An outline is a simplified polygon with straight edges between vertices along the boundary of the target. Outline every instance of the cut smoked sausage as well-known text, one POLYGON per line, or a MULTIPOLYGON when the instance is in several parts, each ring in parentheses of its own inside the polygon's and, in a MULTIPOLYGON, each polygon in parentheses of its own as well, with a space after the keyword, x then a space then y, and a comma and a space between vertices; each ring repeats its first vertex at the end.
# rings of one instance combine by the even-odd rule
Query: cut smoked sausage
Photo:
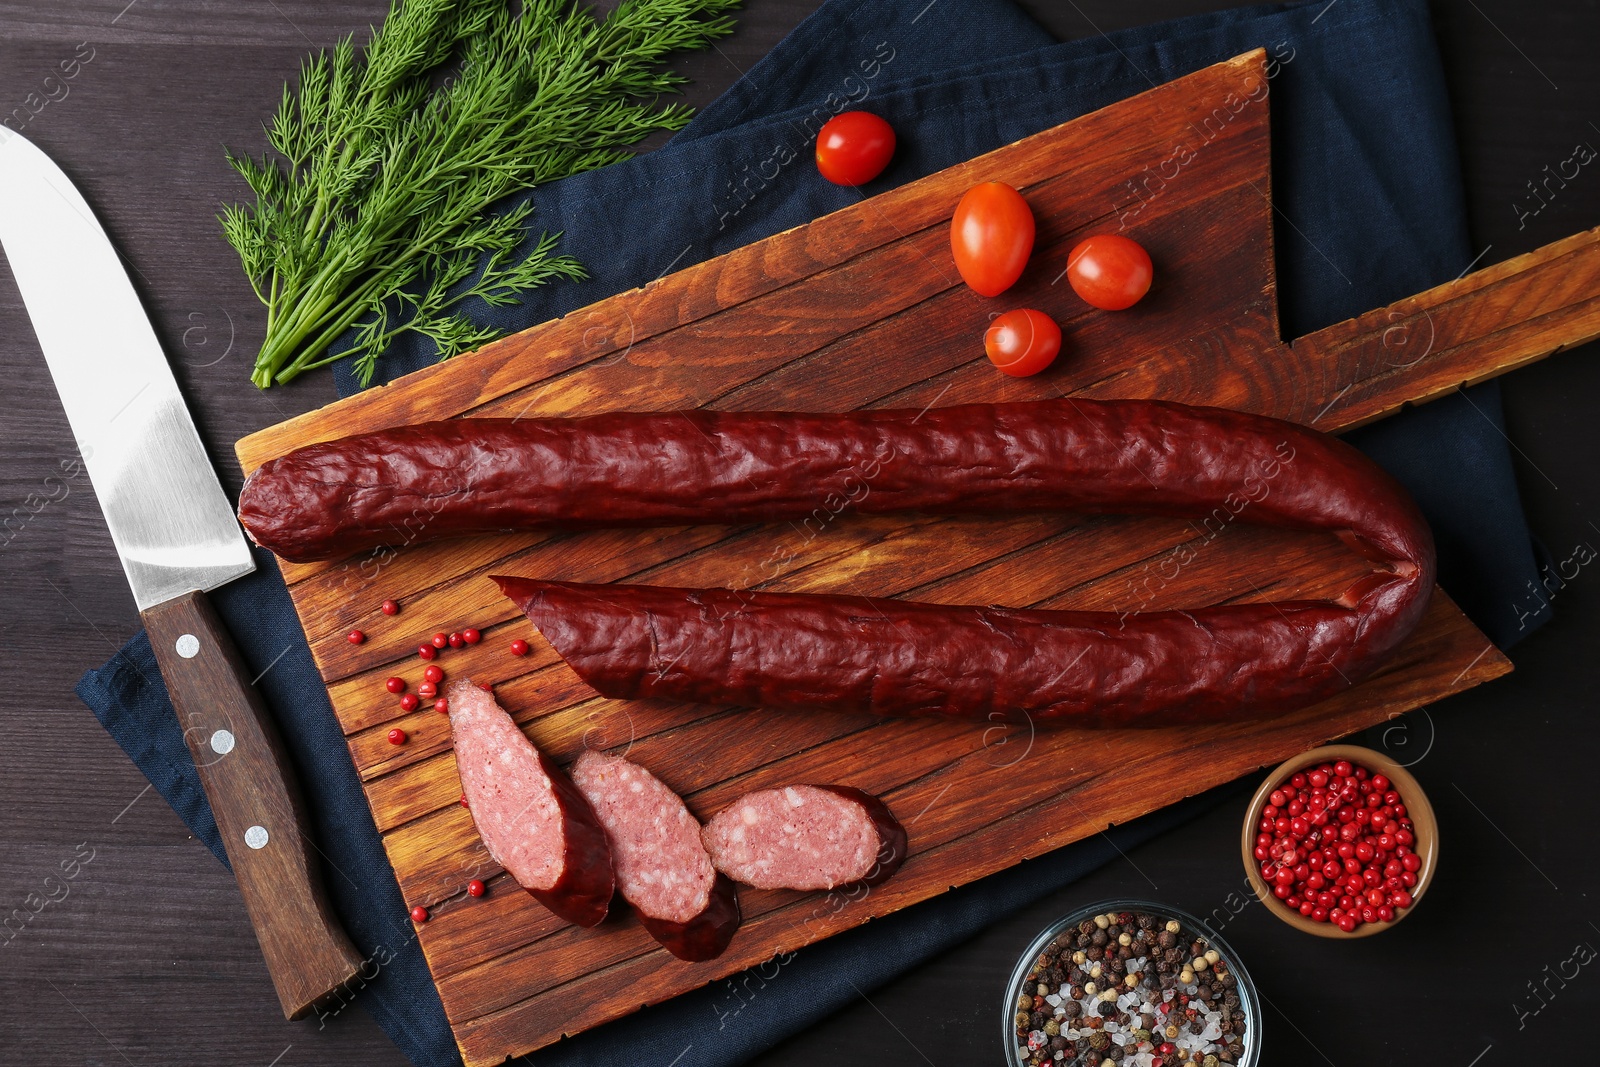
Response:
POLYGON ((715 868, 735 881, 765 889, 830 890, 841 886, 878 884, 890 877, 907 857, 906 831, 880 799, 853 787, 833 785, 798 785, 757 791, 742 796, 706 823, 702 836, 715 868))
POLYGON ((714 869, 701 839, 701 827, 679 796, 648 771, 621 757, 586 750, 573 765, 573 781, 592 806, 610 842, 621 895, 634 907, 647 931, 674 955, 691 962, 715 958, 726 948, 741 920, 733 883, 714 869))
POLYGON ((448 690, 449 717, 457 767, 469 811, 489 855, 525 889, 555 914, 581 926, 595 926, 604 919, 616 887, 607 837, 589 803, 557 765, 531 743, 493 697, 466 678, 452 683, 448 690))

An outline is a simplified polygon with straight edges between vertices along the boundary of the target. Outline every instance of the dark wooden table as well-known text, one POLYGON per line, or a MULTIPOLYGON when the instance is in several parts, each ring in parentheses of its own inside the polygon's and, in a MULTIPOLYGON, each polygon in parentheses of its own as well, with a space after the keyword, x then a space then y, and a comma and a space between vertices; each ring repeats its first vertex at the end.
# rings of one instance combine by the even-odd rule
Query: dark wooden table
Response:
MULTIPOLYGON (((1586 567, 1555 596, 1556 621, 1512 652, 1516 674, 1410 717, 1370 740, 1413 765, 1442 819, 1443 868, 1426 906, 1393 933, 1354 944, 1316 942, 1288 931, 1248 897, 1236 854, 1239 804, 1229 805, 1001 923, 927 967, 880 989, 765 1059, 767 1063, 997 1063, 995 1004, 1005 976, 1031 934, 1077 902, 1139 893, 1228 919, 1227 933, 1268 999, 1269 1064, 1424 1063, 1462 1067, 1536 1061, 1584 1062, 1600 994, 1594 959, 1600 934, 1586 897, 1596 884, 1590 757, 1600 736, 1594 713, 1595 648, 1600 644, 1600 569, 1586 567)), ((0 781, 0 916, 50 900, 17 934, 0 930, 0 1064, 403 1065, 404 1060, 363 1012, 346 1012, 327 1028, 283 1022, 234 884, 72 695, 77 678, 135 632, 137 617, 87 479, 59 477, 75 446, 6 267, 0 273, 0 625, 9 682, 0 688, 0 724, 9 747, 0 781), (77 856, 77 877, 45 880, 77 856)), ((230 492, 239 488, 230 445, 241 435, 334 398, 326 373, 262 394, 246 378, 264 318, 213 219, 218 203, 240 193, 219 145, 258 148, 260 127, 302 54, 380 18, 382 1, 0 0, 0 118, 24 129, 75 177, 128 261, 230 492)), ((1582 144, 1600 146, 1600 8, 1582 0, 1527 5, 1504 0, 1444 0, 1434 9, 1461 142, 1475 244, 1488 264, 1600 222, 1600 164, 1535 199, 1531 190, 1582 144)), ((1507 416, 1526 508, 1557 561, 1600 541, 1600 445, 1593 414, 1600 372, 1591 346, 1507 377, 1507 416)), ((751 0, 735 37, 679 65, 695 79, 689 101, 709 101, 806 14, 808 0, 751 0)), ((1208 0, 1033 0, 1025 5, 1063 39, 1225 6, 1208 0)))

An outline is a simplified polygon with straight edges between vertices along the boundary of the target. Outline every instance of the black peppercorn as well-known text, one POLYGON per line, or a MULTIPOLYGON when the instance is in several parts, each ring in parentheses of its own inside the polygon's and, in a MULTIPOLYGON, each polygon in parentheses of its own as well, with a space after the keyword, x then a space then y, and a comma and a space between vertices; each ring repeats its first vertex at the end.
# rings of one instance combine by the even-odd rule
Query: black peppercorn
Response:
POLYGON ((1094 945, 1099 946, 1105 945, 1109 939, 1106 931, 1097 929, 1091 935, 1091 940, 1094 945))
POLYGON ((1164 949, 1172 948, 1176 943, 1176 935, 1169 931, 1162 929, 1157 936, 1157 943, 1164 949))
POLYGON ((1031 1028, 1037 1030, 1042 1029, 1048 1018, 1043 1011, 1034 1011, 1031 1015, 1031 1028))

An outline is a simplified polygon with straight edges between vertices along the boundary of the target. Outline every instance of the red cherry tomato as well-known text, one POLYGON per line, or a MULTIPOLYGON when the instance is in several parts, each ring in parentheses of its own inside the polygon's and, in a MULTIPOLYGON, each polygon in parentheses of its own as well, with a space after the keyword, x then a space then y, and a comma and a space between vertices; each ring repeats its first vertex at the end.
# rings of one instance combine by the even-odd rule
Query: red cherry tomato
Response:
POLYGON ((996 296, 1014 284, 1022 274, 1032 250, 1035 236, 1035 222, 1028 204, 1017 190, 1003 183, 989 182, 974 186, 964 194, 952 218, 951 245, 956 266, 967 285, 984 296, 996 296))
POLYGON ((1149 255, 1139 244, 1122 235, 1107 234, 1092 236, 1079 243, 1070 253, 1067 270, 1068 281, 1079 296, 1092 306, 1106 310, 1123 310, 1139 301, 1149 290, 1153 277, 1153 266, 1149 255))
POLYGON ((860 186, 878 176, 887 167, 895 151, 896 139, 892 127, 881 117, 863 110, 840 113, 824 124, 819 131, 816 148, 817 166, 823 177, 836 184, 847 186, 860 186))
POLYGON ((998 369, 1009 375, 1020 377, 1034 374, 1049 366, 1058 355, 1063 335, 1058 324, 1043 312, 1032 309, 1018 309, 1003 314, 996 318, 985 333, 985 346, 988 356, 998 369))

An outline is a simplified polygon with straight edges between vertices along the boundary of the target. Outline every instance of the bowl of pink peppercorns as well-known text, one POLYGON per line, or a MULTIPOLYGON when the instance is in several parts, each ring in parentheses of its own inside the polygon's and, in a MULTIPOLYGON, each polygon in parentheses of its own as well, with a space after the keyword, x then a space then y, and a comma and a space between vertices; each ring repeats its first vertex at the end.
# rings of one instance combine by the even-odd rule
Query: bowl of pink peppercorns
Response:
POLYGON ((1438 835, 1434 813, 1414 776, 1385 754, 1358 746, 1332 745, 1313 749, 1285 762, 1266 778, 1251 800, 1240 840, 1244 862, 1252 888, 1271 912, 1304 932, 1330 938, 1361 938, 1385 930, 1411 913, 1429 885, 1437 863, 1438 835))

